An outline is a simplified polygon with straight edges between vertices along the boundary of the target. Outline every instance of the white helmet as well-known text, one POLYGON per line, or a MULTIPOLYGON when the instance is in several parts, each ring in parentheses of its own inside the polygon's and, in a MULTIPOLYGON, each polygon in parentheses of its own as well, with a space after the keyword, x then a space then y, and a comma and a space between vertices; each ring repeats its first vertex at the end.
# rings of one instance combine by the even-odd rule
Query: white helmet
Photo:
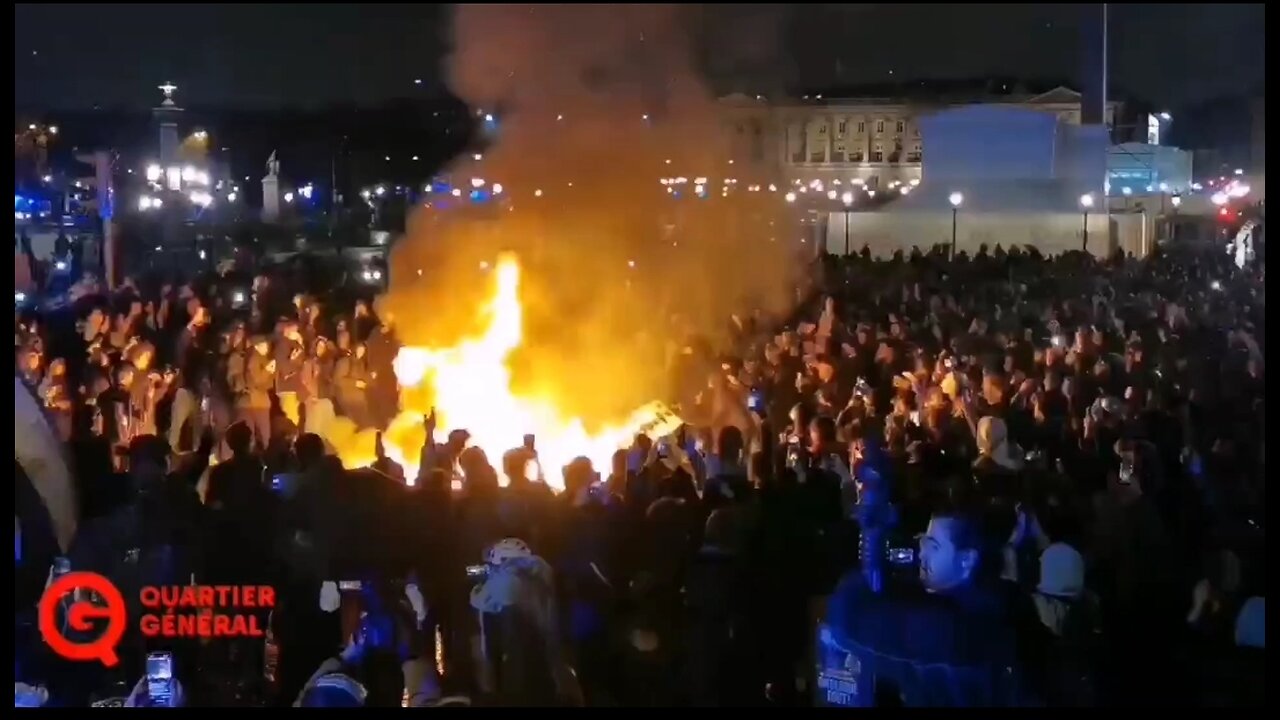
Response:
POLYGON ((499 565, 512 559, 532 557, 533 553, 526 542, 517 538, 506 538, 496 543, 487 549, 484 554, 484 563, 491 565, 499 565))

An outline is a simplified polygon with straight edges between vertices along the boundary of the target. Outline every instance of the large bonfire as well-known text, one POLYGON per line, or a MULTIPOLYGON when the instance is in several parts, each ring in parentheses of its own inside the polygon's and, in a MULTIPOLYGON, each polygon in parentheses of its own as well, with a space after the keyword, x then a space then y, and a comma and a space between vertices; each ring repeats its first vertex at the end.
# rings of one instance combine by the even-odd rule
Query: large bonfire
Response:
MULTIPOLYGON (((385 455, 403 468, 410 483, 416 478, 425 436, 424 417, 434 409, 439 427, 445 431, 464 428, 470 435, 470 443, 483 449, 494 465, 504 453, 521 445, 526 434, 535 435, 539 458, 547 483, 557 490, 563 487, 561 469, 576 457, 588 457, 597 469, 607 469, 614 451, 628 446, 639 432, 658 437, 674 431, 681 421, 660 402, 650 402, 613 423, 589 430, 581 418, 566 416, 554 397, 519 395, 513 392, 509 358, 523 340, 523 313, 519 295, 520 267, 514 254, 500 256, 492 274, 492 295, 481 310, 484 332, 446 348, 403 346, 393 364, 400 391, 400 411, 382 436, 385 455)), ((366 430, 330 438, 347 467, 367 466, 375 459, 373 431, 366 430)))

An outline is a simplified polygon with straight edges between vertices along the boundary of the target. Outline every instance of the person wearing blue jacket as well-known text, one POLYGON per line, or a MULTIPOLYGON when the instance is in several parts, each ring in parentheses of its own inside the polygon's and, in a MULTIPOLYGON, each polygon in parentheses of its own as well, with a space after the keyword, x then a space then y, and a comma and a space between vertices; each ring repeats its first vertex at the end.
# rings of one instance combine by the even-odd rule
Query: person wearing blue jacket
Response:
POLYGON ((820 625, 816 685, 819 705, 851 707, 901 706, 914 707, 987 707, 1016 706, 1020 702, 1014 634, 999 593, 981 582, 979 568, 983 542, 978 520, 963 511, 936 511, 919 545, 919 581, 889 577, 882 590, 875 589, 861 570, 848 573, 829 601, 825 622, 820 625))

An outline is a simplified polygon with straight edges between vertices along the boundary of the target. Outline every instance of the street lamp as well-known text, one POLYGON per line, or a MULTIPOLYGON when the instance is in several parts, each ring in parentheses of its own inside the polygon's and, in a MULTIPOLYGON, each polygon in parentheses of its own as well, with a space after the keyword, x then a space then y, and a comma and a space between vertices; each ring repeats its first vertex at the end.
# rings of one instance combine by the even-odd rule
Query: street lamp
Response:
POLYGON ((948 199, 952 207, 952 214, 953 218, 952 228, 951 251, 951 259, 954 260, 956 256, 957 244, 958 214, 958 208, 962 205, 964 198, 963 194, 959 192, 951 192, 948 199))
POLYGON ((845 254, 847 256, 851 255, 850 220, 850 208, 854 200, 853 192, 846 191, 842 194, 841 199, 845 207, 843 214, 844 226, 845 254))
POLYGON ((1080 197, 1079 202, 1082 212, 1082 217, 1083 221, 1082 228, 1082 251, 1087 252, 1088 246, 1088 220, 1089 212, 1094 204, 1094 199, 1092 193, 1086 193, 1080 197))

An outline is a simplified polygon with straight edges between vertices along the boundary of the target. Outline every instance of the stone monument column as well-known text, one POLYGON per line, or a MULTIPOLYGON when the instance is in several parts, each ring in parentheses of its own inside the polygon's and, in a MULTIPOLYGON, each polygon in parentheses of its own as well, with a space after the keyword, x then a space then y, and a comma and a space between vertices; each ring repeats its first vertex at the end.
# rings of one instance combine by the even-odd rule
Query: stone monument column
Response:
POLYGON ((278 172, 280 166, 274 150, 267 161, 266 176, 262 178, 263 205, 262 218, 265 223, 278 222, 280 215, 280 203, 281 199, 278 172))
POLYGON ((153 109, 152 114, 158 129, 159 149, 159 160, 162 168, 167 168, 174 164, 177 160, 180 143, 178 127, 178 122, 184 110, 174 102, 173 95, 178 88, 169 81, 164 84, 158 87, 164 94, 164 98, 160 106, 153 109))

